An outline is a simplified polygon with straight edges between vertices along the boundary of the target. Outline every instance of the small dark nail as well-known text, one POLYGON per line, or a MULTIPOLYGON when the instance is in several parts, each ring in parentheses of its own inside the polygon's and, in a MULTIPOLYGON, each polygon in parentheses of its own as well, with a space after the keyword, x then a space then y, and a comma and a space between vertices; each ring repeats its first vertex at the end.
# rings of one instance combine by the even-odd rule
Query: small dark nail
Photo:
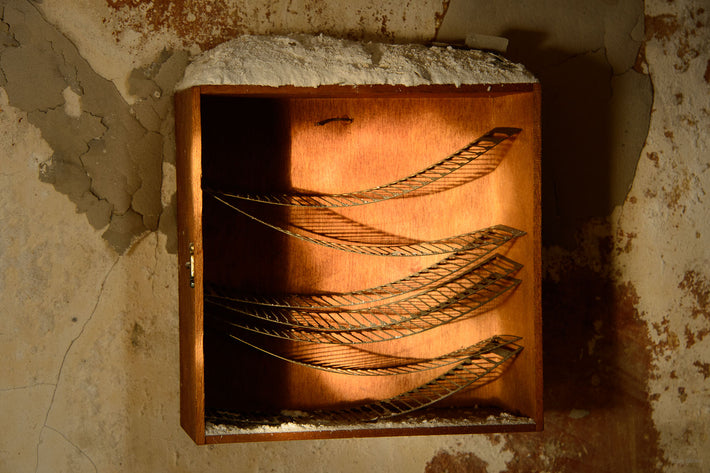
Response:
POLYGON ((353 122, 353 118, 351 118, 346 116, 344 117, 335 117, 322 120, 315 123, 315 126, 322 126, 329 123, 339 121, 345 122, 349 124, 353 122))

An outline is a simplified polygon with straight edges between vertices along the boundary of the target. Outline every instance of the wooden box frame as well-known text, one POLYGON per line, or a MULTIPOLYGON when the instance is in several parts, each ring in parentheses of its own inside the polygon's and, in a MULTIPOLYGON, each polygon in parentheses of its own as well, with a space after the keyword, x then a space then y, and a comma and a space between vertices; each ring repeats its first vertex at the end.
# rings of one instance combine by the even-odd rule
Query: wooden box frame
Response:
MULTIPOLYGON (((176 122, 179 258, 180 356, 180 393, 181 425, 197 444, 254 441, 349 437, 478 433, 541 430, 543 425, 542 392, 542 375, 540 215, 540 89, 538 84, 513 84, 448 86, 322 86, 317 88, 213 85, 193 87, 176 93, 176 122), (324 117, 343 118, 342 109, 332 103, 345 103, 361 114, 373 106, 372 117, 404 100, 401 115, 408 126, 417 121, 426 131, 424 138, 408 130, 402 130, 403 140, 427 140, 426 151, 433 163, 446 155, 436 145, 438 141, 429 139, 441 122, 449 128, 458 122, 471 139, 496 126, 522 129, 511 148, 512 157, 504 158, 499 178, 492 178, 485 188, 493 196, 483 197, 478 206, 505 207, 513 222, 497 222, 521 227, 527 234, 509 250, 512 259, 524 263, 521 286, 506 304, 515 305, 495 322, 479 322, 522 335, 524 350, 503 378, 504 386, 480 387, 482 394, 470 398, 471 405, 490 402, 506 411, 529 418, 527 422, 508 423, 495 418, 473 420, 468 424, 440 426, 435 424, 371 428, 356 426, 338 430, 325 428, 313 431, 207 434, 205 424, 206 391, 205 369, 205 348, 203 274, 205 249, 203 237, 203 193, 201 185, 203 175, 203 103, 221 99, 246 98, 284 106, 292 116, 294 110, 315 109, 324 117), (429 116, 408 119, 406 110, 412 102, 436 111, 429 116), (480 123, 471 126, 471 107, 480 123), (194 274, 186 267, 191 260, 194 274), (471 137, 471 129, 481 133, 471 137), (506 313, 516 313, 510 321, 506 313)), ((306 176, 322 174, 329 164, 322 159, 306 159, 299 172, 306 176)), ((405 175, 419 164, 368 177, 383 179, 405 175)), ((287 122, 281 131, 295 140, 292 129, 297 123, 287 122)), ((374 134, 391 125, 375 120, 374 134)), ((336 180, 340 186, 348 172, 341 172, 336 180)), ((476 211, 463 208, 464 220, 476 211)), ((238 370, 240 360, 227 361, 238 370)), ((441 217, 443 206, 435 209, 441 217)), ((307 145, 312 147, 328 147, 321 144, 307 145)), ((427 226, 419 220, 417 228, 427 226)), ((451 219, 457 222, 461 220, 460 215, 451 219)), ((220 252, 228 253, 228 248, 220 248, 220 252)), ((342 128, 348 123, 334 123, 342 128)), ((363 163, 368 170, 373 165, 363 163)))

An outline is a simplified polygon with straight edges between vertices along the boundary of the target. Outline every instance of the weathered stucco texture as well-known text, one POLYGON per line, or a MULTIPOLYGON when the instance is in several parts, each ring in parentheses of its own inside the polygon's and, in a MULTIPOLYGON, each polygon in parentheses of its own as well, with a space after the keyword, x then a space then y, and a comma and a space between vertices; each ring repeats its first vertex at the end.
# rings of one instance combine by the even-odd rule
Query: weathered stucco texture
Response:
POLYGON ((527 2, 360 0, 250 2, 246 1, 0 0, 0 359, 0 472, 222 471, 557 472, 701 472, 710 470, 710 246, 710 149, 710 9, 704 1, 678 0, 536 0, 527 2), (179 81, 190 56, 241 33, 294 33, 321 33, 361 40, 461 42, 469 32, 509 37, 508 57, 527 65, 540 79, 543 87, 543 163, 545 429, 544 433, 287 442, 196 447, 179 427, 173 86, 179 81))

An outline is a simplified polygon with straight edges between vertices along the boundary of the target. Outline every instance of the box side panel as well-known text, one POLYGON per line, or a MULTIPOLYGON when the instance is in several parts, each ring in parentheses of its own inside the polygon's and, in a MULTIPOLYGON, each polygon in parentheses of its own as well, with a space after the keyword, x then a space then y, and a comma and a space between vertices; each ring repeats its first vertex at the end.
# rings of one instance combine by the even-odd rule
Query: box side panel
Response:
POLYGON ((254 85, 204 85, 199 88, 203 95, 217 95, 263 97, 305 98, 310 97, 316 98, 377 97, 397 97, 401 96, 414 97, 438 97, 467 96, 476 95, 490 97, 512 93, 529 92, 539 85, 533 83, 513 83, 509 84, 464 84, 457 86, 452 84, 446 85, 407 86, 399 85, 360 85, 354 86, 324 85, 313 87, 281 86, 277 87, 254 85))
POLYGON ((181 425, 197 444, 205 443, 204 412, 203 324, 202 253, 202 192, 200 187, 201 169, 201 151, 200 100, 199 87, 178 92, 175 97, 177 164, 179 295, 180 369, 180 391, 181 425))
POLYGON ((534 91, 495 98, 490 117, 491 123, 497 126, 511 126, 521 129, 503 160, 493 173, 471 185, 480 189, 476 202, 477 208, 468 215, 468 221, 475 221, 480 215, 489 214, 493 217, 492 223, 500 223, 524 230, 526 235, 518 239, 504 255, 524 266, 515 276, 522 281, 515 291, 494 310, 480 316, 471 321, 471 331, 480 330, 490 325, 496 327, 498 332, 522 336, 523 352, 498 381, 460 396, 461 401, 467 398, 470 404, 485 404, 490 402, 513 413, 528 416, 536 420, 541 420, 541 363, 542 355, 540 317, 540 264, 539 155, 540 145, 539 122, 539 100, 534 91))
POLYGON ((534 148, 536 152, 534 167, 534 206, 535 218, 534 237, 537 242, 534 249, 535 281, 534 297, 535 303, 535 322, 536 326, 535 335, 535 342, 539 349, 536 355, 535 383, 536 389, 536 405, 534 418, 538 432, 543 430, 543 415, 544 411, 543 400, 543 373, 542 298, 542 238, 541 234, 542 228, 541 187, 542 183, 541 160, 542 147, 541 130, 541 91, 540 84, 535 84, 533 92, 533 108, 532 112, 535 120, 532 126, 533 132, 534 148))

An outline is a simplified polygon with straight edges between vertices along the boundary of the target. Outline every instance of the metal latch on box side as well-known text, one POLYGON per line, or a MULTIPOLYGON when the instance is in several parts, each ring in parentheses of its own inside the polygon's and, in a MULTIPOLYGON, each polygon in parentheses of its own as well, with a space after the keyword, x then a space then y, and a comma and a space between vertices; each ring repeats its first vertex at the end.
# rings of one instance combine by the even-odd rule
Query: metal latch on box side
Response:
POLYGON ((189 270, 189 277, 190 287, 193 288, 195 287, 195 268, 194 247, 194 243, 190 243, 189 248, 189 261, 185 263, 185 267, 189 270))

